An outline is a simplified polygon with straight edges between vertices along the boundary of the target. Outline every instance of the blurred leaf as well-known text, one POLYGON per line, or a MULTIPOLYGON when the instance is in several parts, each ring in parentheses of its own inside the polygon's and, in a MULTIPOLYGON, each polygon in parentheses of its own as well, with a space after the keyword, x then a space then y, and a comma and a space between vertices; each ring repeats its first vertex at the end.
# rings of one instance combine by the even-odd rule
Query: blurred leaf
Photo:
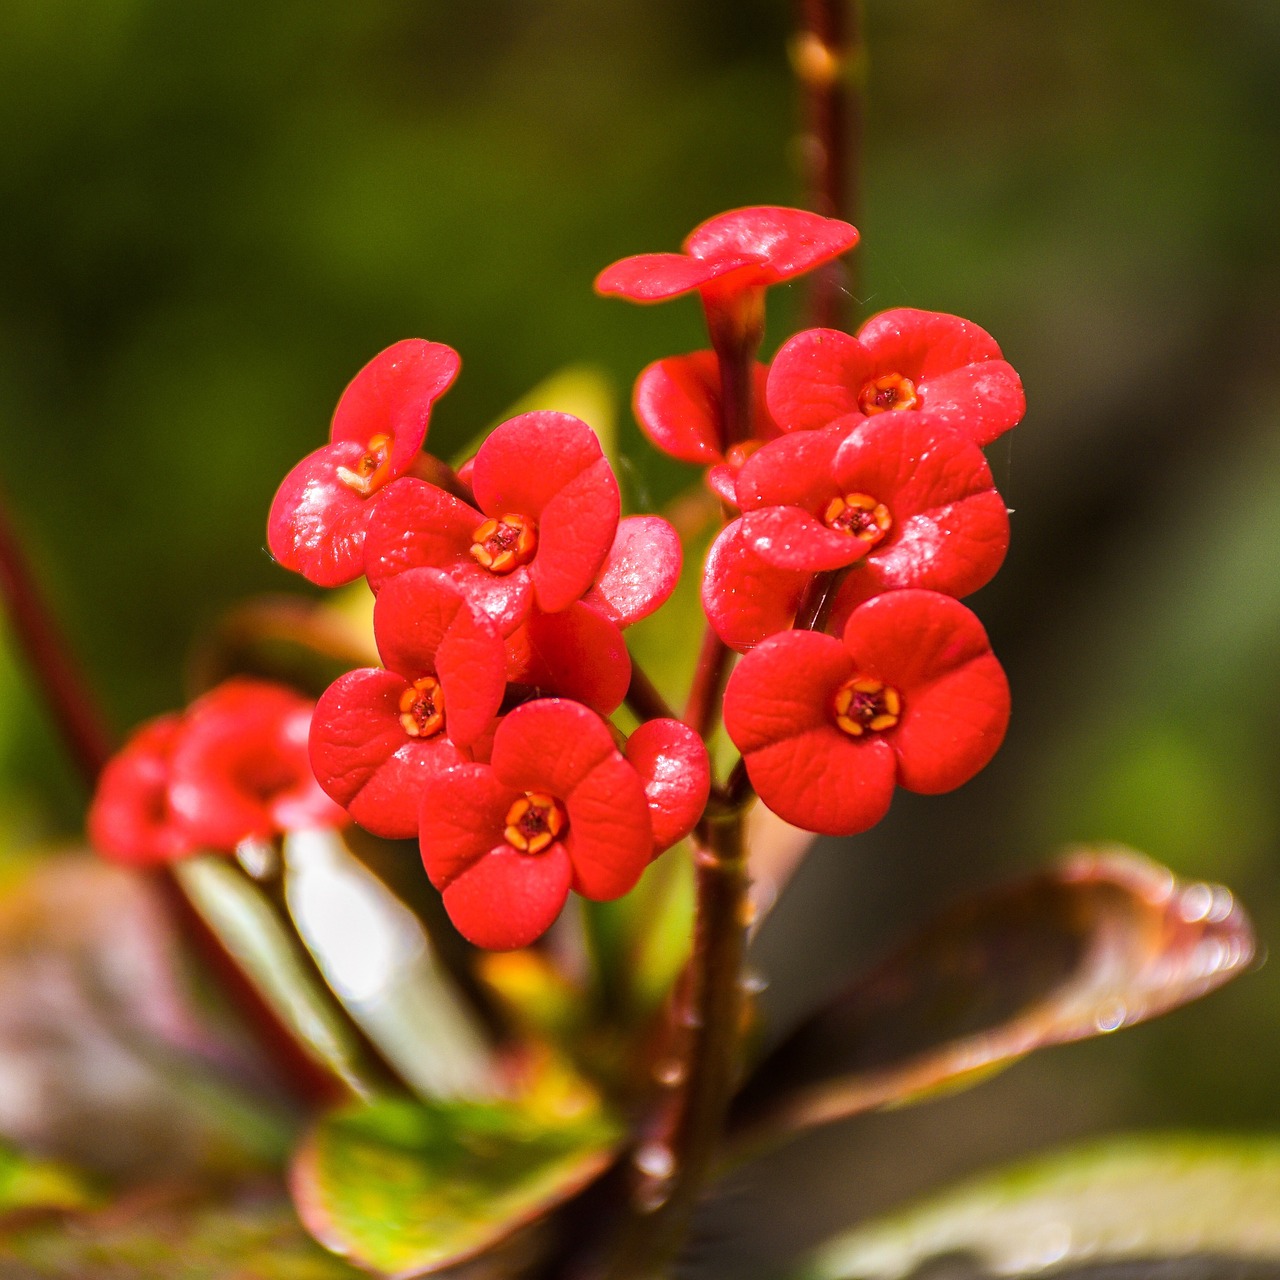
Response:
POLYGON ((37 1210, 62 1211, 87 1208, 95 1204, 98 1198, 92 1188, 70 1168, 52 1162, 29 1159, 7 1144, 0 1143, 0 1217, 37 1210))
POLYGON ((316 1062, 344 1083, 356 1097, 373 1097, 381 1084, 366 1066, 364 1050, 328 989, 324 987, 303 957, 300 942, 265 898, 261 890, 224 857, 209 855, 185 859, 175 865, 175 875, 195 907, 287 1028, 316 1062))
POLYGON ((494 1092, 493 1065, 482 1028, 435 956, 429 937, 418 918, 348 850, 339 831, 325 829, 294 832, 284 838, 285 892, 289 912, 329 986, 361 1028, 405 1080, 425 1096, 482 1095, 494 1092))
POLYGON ((603 369, 590 364, 571 364, 548 376, 506 409, 497 420, 474 437, 455 456, 453 463, 458 468, 475 454, 494 427, 518 415, 535 411, 556 411, 571 414, 586 422, 595 432, 604 453, 617 472, 618 466, 617 395, 613 382, 603 369))
POLYGON ((352 599, 372 598, 367 589, 358 584, 358 591, 340 596, 338 605, 285 596, 265 596, 250 600, 226 612, 194 648, 189 661, 189 680, 194 693, 203 692, 233 675, 249 675, 281 681, 318 696, 340 675, 355 667, 380 665, 370 630, 352 599))
MULTIPOLYGON (((1118 1140, 1051 1156, 969 1182, 909 1211, 860 1228, 828 1245, 799 1273, 807 1280, 897 1280, 933 1264, 958 1277, 1037 1275, 1052 1266, 1056 1276, 1127 1259, 1153 1263, 1181 1259, 1176 1275, 1191 1280, 1227 1275, 1280 1274, 1280 1140, 1193 1136, 1154 1136, 1118 1140), (1243 1267, 1243 1259, 1267 1259, 1273 1264, 1260 1273, 1243 1267)), ((1128 1275, 1148 1274, 1146 1266, 1128 1275)))
POLYGON ((1251 924, 1228 890, 1207 884, 1181 882, 1163 867, 1126 851, 1078 852, 1057 868, 989 891, 945 910, 904 946, 789 1036, 757 1069, 735 1104, 736 1129, 797 1130, 971 1083, 1035 1049, 1099 1035, 1158 1015, 1207 993, 1248 966, 1255 952, 1251 924))
POLYGON ((209 1009, 198 1006, 156 882, 94 858, 67 855, 42 861, 25 875, 7 878, 0 906, 0 1132, 21 1146, 117 1177, 173 1177, 212 1172, 221 1175, 282 1158, 290 1138, 282 1099, 271 1092, 263 1065, 209 1009))
POLYGON ((559 1115, 539 1114, 515 1102, 418 1104, 388 1100, 366 1107, 351 1108, 328 1115, 315 1127, 295 1158, 292 1181, 295 1202, 305 1225, 325 1246, 359 1264, 396 1277, 417 1276, 476 1256, 544 1216, 584 1187, 608 1166, 620 1129, 592 1104, 559 1115))
POLYGON ((28 1220, 0 1230, 0 1273, 28 1280, 233 1280, 351 1280, 360 1274, 319 1248, 304 1232, 287 1200, 276 1188, 252 1188, 235 1197, 211 1205, 177 1193, 139 1192, 97 1212, 85 1212, 28 1220))

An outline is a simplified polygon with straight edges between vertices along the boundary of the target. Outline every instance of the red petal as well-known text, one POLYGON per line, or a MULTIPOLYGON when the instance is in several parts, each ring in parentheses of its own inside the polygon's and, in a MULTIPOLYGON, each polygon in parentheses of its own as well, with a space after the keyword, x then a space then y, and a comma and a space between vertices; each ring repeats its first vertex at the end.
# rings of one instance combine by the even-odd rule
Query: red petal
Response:
POLYGON ((709 468, 705 474, 705 481, 711 492, 731 509, 737 508, 736 481, 739 469, 727 464, 719 464, 709 468))
MULTIPOLYGON (((679 460, 696 464, 721 460, 721 389, 718 359, 713 351, 700 351, 685 356, 673 357, 650 364, 637 378, 633 396, 633 410, 641 428, 658 449, 679 460)), ((774 439, 780 432, 767 410, 766 397, 768 367, 758 362, 753 367, 752 439, 765 440, 774 439)))
POLYGON ((527 856, 504 842, 462 873, 443 890, 443 902, 450 919, 463 937, 477 946, 496 951, 510 950, 530 945, 553 924, 567 899, 571 877, 570 857, 564 844, 556 843, 538 855, 527 856))
POLYGON ((175 713, 156 718, 137 729, 120 752, 110 760, 100 775, 87 819, 89 842, 102 854, 122 863, 141 866, 168 862, 192 851, 192 846, 176 822, 168 804, 169 760, 175 743, 181 731, 182 719, 175 713))
POLYGON ((604 457, 597 437, 588 425, 570 414, 538 410, 518 416, 497 426, 481 446, 473 463, 472 482, 477 504, 488 516, 497 517, 511 512, 541 520, 543 510, 559 492, 604 457))
POLYGON ((884 736, 898 754, 900 782, 911 789, 928 793, 950 790, 969 779, 991 759, 1003 738, 1009 715, 1009 687, 980 622, 965 606, 947 596, 925 591, 897 591, 876 597, 854 611, 844 632, 844 644, 859 672, 885 680, 901 692, 904 710, 899 725, 884 736))
POLYGON ((832 835, 852 835, 867 830, 883 818, 892 800, 897 765, 892 747, 882 739, 854 739, 828 724, 746 755, 747 773, 763 803, 781 818, 805 830, 832 835))
POLYGON ((453 383, 461 364, 456 352, 444 345, 419 339, 406 339, 387 348, 365 365, 342 393, 331 424, 330 441, 354 441, 364 448, 373 436, 385 433, 393 438, 390 460, 392 475, 399 475, 418 453, 426 437, 432 405, 453 383))
POLYGON ((890 309, 872 317, 860 328, 857 338, 875 361, 874 377, 886 373, 898 373, 915 381, 928 380, 974 362, 1002 359, 1000 349, 988 333, 977 325, 958 316, 909 308, 890 309))
POLYGON ((568 830, 565 842, 573 867, 573 890, 595 901, 608 901, 623 895, 635 885, 651 858, 654 845, 648 807, 642 782, 635 769, 614 750, 564 795, 568 820, 568 830))
POLYGON ((320 586, 333 587, 355 581, 364 570, 364 540, 369 517, 385 490, 364 498, 338 477, 338 467, 355 467, 365 451, 362 445, 348 442, 323 446, 300 461, 284 478, 272 502, 267 529, 268 546, 276 561, 320 586))
POLYGON ((773 283, 804 273, 848 251, 858 242, 858 231, 850 224, 802 210, 782 207, 760 206, 739 209, 719 215, 703 223, 688 236, 684 246, 687 252, 701 259, 721 260, 749 254, 756 255, 764 261, 761 283, 773 283))
POLYGON ((656 516, 626 517, 619 522, 612 546, 590 591, 582 599, 622 629, 654 613, 670 596, 678 581, 682 565, 682 549, 678 534, 666 520, 656 516))
POLYGON ((843 434, 831 431, 804 431, 778 439, 762 447, 749 457, 740 470, 736 485, 736 496, 744 513, 754 508, 786 505, 799 507, 817 515, 840 490, 833 473, 834 460, 844 438, 843 434))
POLYGON ((979 445, 985 446, 1021 421, 1026 409, 1025 396, 1020 378, 1006 361, 993 359, 970 365, 931 378, 919 388, 923 410, 932 419, 940 421, 979 445))
POLYGON ((623 701, 630 681, 631 665, 625 642, 617 626, 585 604, 575 604, 556 614, 546 614, 534 608, 525 624, 508 638, 506 648, 506 678, 513 683, 534 687, 542 694, 561 695, 587 705, 602 715, 610 715, 623 701))
POLYGON ((521 792, 499 782, 488 765, 464 763, 451 768, 428 774, 423 778, 418 823, 420 850, 428 877, 436 888, 443 889, 469 868, 499 847, 510 847, 504 842, 505 816, 521 792))
POLYGON ((385 583, 375 603, 374 626, 380 653, 386 666, 411 681, 427 674, 439 675, 443 688, 448 734, 453 741, 466 747, 484 731, 498 710, 506 688, 506 656, 501 638, 486 614, 466 600, 456 583, 439 570, 425 568, 408 570, 385 583))
POLYGON ((823 726, 833 727, 831 704, 837 690, 855 671, 845 647, 834 637, 810 631, 786 631, 764 641, 740 661, 727 682, 723 708, 725 729, 743 755, 823 726))
POLYGON ((767 388, 768 407, 778 424, 787 431, 820 429, 838 418, 860 412, 859 396, 862 388, 876 373, 871 355, 859 340, 838 330, 814 329, 795 334, 778 352, 771 365, 767 388))
POLYGON ((399 699, 407 684, 395 672, 362 668, 342 675, 320 698, 311 722, 309 753, 312 769, 325 792, 348 811, 353 819, 375 835, 398 840, 417 836, 421 787, 426 776, 462 762, 461 752, 442 734, 429 739, 408 738, 400 724, 399 699))
POLYGON ((775 568, 754 552, 745 540, 740 518, 734 521, 721 532, 708 553, 702 585, 702 600, 705 613, 718 636, 733 649, 745 651, 765 638, 789 627, 810 580, 810 574, 775 568))
POLYGON ((601 718, 582 704, 555 697, 529 702, 515 709, 503 719, 496 733, 491 761, 494 774, 505 785, 521 791, 541 790, 563 799, 601 762, 617 754, 611 730, 601 718))
POLYGON ((594 288, 598 294, 618 296, 640 303, 658 302, 697 290, 717 279, 739 273, 745 278, 755 276, 760 259, 751 254, 705 261, 682 254, 657 253, 632 256, 613 263, 597 276, 594 288))
POLYGON ((475 530, 485 521, 482 514, 438 487, 412 477, 402 477, 386 487, 381 494, 376 515, 370 520, 366 541, 364 570, 372 588, 377 591, 387 579, 410 568, 429 567, 449 571, 460 563, 478 568, 469 551, 475 530))
POLYGON ((866 554, 866 544, 850 535, 829 528, 806 511, 791 506, 776 506, 748 512, 742 517, 742 536, 745 543, 763 560, 776 568, 810 573, 840 568, 854 563, 866 554))
POLYGON ((659 718, 640 725, 627 741, 625 755, 642 780, 651 820, 655 853, 660 853, 688 835, 703 815, 710 790, 710 767, 706 748, 697 734, 680 721, 659 718))
POLYGON ((537 550, 530 569, 538 605, 550 613, 563 609, 589 591, 614 541, 620 514, 620 494, 608 461, 602 457, 558 491, 541 512, 537 550))

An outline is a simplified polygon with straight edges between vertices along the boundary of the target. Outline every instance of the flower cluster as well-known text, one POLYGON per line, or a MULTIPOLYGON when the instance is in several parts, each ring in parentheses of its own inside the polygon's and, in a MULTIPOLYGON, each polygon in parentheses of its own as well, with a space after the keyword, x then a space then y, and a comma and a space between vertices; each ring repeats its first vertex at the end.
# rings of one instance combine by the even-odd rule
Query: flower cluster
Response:
POLYGON ((267 839, 291 829, 345 824, 347 815, 318 786, 309 764, 307 747, 313 703, 281 685, 241 677, 223 683, 194 702, 183 714, 169 713, 142 725, 104 769, 88 817, 88 835, 97 849, 113 859, 134 865, 157 865, 201 851, 231 852, 246 839, 267 839))
POLYGON ((647 255, 618 262, 597 278, 598 291, 646 303, 697 290, 704 303, 713 350, 659 360, 642 371, 632 401, 641 429, 658 448, 679 460, 707 465, 707 483, 723 504, 727 523, 709 550, 702 582, 702 604, 722 643, 743 654, 725 689, 724 721, 756 793, 777 814, 810 831, 853 835, 881 819, 897 784, 919 792, 949 791, 986 765, 1002 739, 1010 710, 1007 683, 979 622, 958 600, 983 586, 999 568, 1009 544, 1008 517, 981 449, 1019 422, 1026 407, 1020 381, 988 333, 959 317, 910 309, 886 310, 852 335, 825 328, 790 337, 766 367, 754 358, 763 332, 764 289, 832 259, 856 243, 852 226, 791 209, 746 209, 714 218, 691 233, 684 254, 647 255))
POLYGON ((711 779, 705 749, 696 735, 674 720, 648 720, 625 743, 606 719, 623 703, 633 672, 622 630, 657 609, 670 594, 680 573, 681 548, 673 528, 658 517, 621 518, 617 481, 592 429, 568 413, 530 412, 500 424, 456 474, 439 461, 401 453, 402 440, 422 448, 431 405, 460 367, 457 355, 437 343, 402 342, 379 355, 354 379, 337 408, 332 436, 337 443, 364 432, 360 458, 334 443, 309 456, 284 480, 271 510, 271 545, 279 559, 321 585, 364 575, 375 594, 374 633, 383 666, 348 672, 320 697, 310 732, 310 760, 321 787, 363 826, 382 837, 418 839, 426 869, 458 930, 476 944, 499 950, 526 945, 551 926, 571 891, 606 901, 629 891, 653 857, 685 836, 703 813, 711 779))
MULTIPOLYGON (((276 560, 323 587, 365 579, 376 597, 372 623, 382 666, 346 672, 312 705, 286 689, 233 680, 178 715, 145 725, 106 771, 91 816, 91 832, 104 853, 144 863, 350 817, 381 837, 418 840, 426 871, 460 933, 488 949, 523 947, 552 925, 572 891, 601 902, 628 892, 653 858, 695 829, 713 791, 702 712, 695 727, 663 715, 634 672, 623 631, 667 601, 681 572, 681 542, 660 516, 622 516, 618 482, 592 428, 565 412, 527 412, 500 424, 457 471, 423 450, 434 405, 457 377, 461 361, 447 345, 415 339, 399 342, 371 360, 341 395, 327 444, 300 461, 279 486, 267 527, 276 560), (611 719, 632 690, 638 725, 628 738, 611 719)), ((625 258, 599 275, 598 291, 646 303, 697 293, 706 313, 711 349, 652 362, 635 383, 634 414, 652 443, 678 460, 703 465, 725 521, 707 556, 700 588, 713 642, 742 655, 726 686, 722 716, 752 788, 780 816, 810 831, 853 834, 881 819, 898 784, 921 793, 949 790, 974 775, 998 748, 1009 716, 1008 686, 978 621, 960 601, 998 571, 1009 541, 1008 517, 981 449, 1018 422, 1025 408, 1019 379, 985 331, 957 317, 899 308, 872 318, 854 335, 821 328, 793 335, 766 365, 758 361, 767 289, 836 259, 858 241, 849 224, 797 210, 753 207, 715 217, 689 235, 684 252, 625 258)), ((714 793, 721 809, 741 803, 743 788, 726 783, 714 793)))

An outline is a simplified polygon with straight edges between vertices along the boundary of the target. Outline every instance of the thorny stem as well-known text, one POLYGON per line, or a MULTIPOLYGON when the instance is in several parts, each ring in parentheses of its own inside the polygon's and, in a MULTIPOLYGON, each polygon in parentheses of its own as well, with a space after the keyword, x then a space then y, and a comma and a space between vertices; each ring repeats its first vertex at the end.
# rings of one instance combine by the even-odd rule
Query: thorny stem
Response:
MULTIPOLYGON (((113 742, 101 704, 76 661, 60 627, 41 590, 4 507, 0 501, 0 592, 16 637, 66 747, 88 788, 92 788, 111 754, 113 742)), ((156 882, 179 935, 188 939, 217 976, 224 991, 239 1010, 283 1080, 316 1105, 335 1098, 335 1082, 320 1074, 315 1065, 276 1017, 199 914, 169 870, 155 873, 156 882)), ((337 1097, 346 1094, 339 1085, 337 1097)))
MULTIPOLYGON (((856 221, 861 199, 858 157, 861 145, 866 52, 862 37, 861 0, 795 0, 797 31, 790 45, 791 63, 801 91, 803 124, 800 142, 801 163, 810 208, 824 216, 856 221)), ((814 273, 810 283, 810 323, 815 326, 843 328, 848 324, 850 299, 858 293, 856 254, 850 260, 831 263, 814 273)))

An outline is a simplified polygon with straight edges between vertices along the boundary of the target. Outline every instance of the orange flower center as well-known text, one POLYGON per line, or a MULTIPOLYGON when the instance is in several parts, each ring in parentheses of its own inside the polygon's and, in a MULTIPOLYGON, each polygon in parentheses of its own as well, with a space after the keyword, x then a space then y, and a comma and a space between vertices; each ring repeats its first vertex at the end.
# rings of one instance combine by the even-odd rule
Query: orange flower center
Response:
POLYGON ((892 517, 888 507, 871 496, 858 492, 832 498, 823 513, 823 521, 830 528, 858 539, 867 544, 868 550, 882 541, 892 526, 892 517))
POLYGON ((867 382, 859 394, 859 405, 863 413, 868 416, 888 411, 900 411, 918 408, 921 404, 915 385, 910 379, 898 374, 887 374, 867 382))
POLYGON ((435 677, 427 676, 414 682, 405 689, 399 700, 400 723, 406 734, 411 737, 430 738, 444 729, 444 697, 442 685, 435 677))
POLYGON ((353 468, 341 467, 337 468, 338 477, 348 486, 361 495, 367 497, 380 488, 390 478, 392 437, 385 434, 376 434, 369 440, 365 452, 353 468))
POLYGON ((528 792, 511 806, 506 816, 504 835, 508 843, 521 852, 537 854, 545 850, 560 836, 567 826, 568 820, 564 808, 558 800, 546 793, 528 792))
POLYGON ((522 515, 508 514, 487 520, 474 531, 470 553, 481 566, 495 574, 507 574, 532 561, 537 547, 537 533, 533 522, 522 515))
POLYGON ((853 737, 863 736, 867 731, 878 732, 888 730, 898 724, 902 710, 902 699, 897 690, 877 679, 859 676, 845 683, 836 693, 833 704, 835 723, 843 731, 853 737))

